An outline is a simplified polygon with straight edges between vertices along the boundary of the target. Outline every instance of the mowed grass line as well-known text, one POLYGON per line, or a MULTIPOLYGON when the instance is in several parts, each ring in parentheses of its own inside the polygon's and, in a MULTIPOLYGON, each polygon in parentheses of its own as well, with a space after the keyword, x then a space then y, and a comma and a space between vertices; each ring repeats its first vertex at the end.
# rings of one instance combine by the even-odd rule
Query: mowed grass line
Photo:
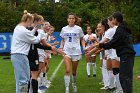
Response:
MULTIPOLYGON (((92 77, 88 78, 86 72, 86 68, 85 57, 83 56, 79 64, 77 72, 77 84, 78 92, 76 93, 111 93, 100 89, 102 86, 97 83, 101 82, 102 77, 101 75, 101 71, 99 67, 100 65, 99 59, 98 57, 96 62, 97 64, 97 77, 95 78, 92 77)), ((3 60, 1 56, 0 59, 0 93, 15 93, 15 81, 13 69, 12 65, 10 60, 3 60)), ((52 82, 52 86, 45 92, 47 93, 65 93, 64 82, 64 72, 65 74, 64 66, 64 62, 58 71, 56 75, 56 76, 52 82)), ((138 75, 140 75, 140 57, 135 57, 134 75, 134 80, 133 87, 134 85, 133 91, 134 89, 133 93, 139 93, 140 89, 140 81, 135 80, 135 77, 138 75)), ((55 70, 58 65, 61 61, 62 60, 62 56, 52 56, 52 58, 50 64, 50 68, 48 73, 48 77, 50 77, 55 70)), ((72 87, 70 84, 70 93, 72 93, 72 87)), ((92 73, 92 70, 91 71, 92 73)))

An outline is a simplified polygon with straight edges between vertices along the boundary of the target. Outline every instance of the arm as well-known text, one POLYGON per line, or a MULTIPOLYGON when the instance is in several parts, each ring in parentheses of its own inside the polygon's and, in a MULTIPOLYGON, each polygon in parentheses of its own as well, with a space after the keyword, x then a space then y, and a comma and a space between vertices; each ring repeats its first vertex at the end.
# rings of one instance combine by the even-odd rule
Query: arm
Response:
POLYGON ((42 39, 41 42, 44 46, 48 46, 51 47, 51 43, 50 45, 45 39, 42 39))
POLYGON ((30 44, 34 44, 38 43, 43 39, 45 38, 44 34, 40 32, 38 35, 39 36, 34 36, 33 32, 28 30, 29 29, 23 29, 25 30, 23 34, 19 36, 21 37, 19 38, 25 38, 21 40, 24 40, 22 41, 29 43, 30 44))
POLYGON ((80 38, 83 48, 84 50, 86 45, 86 44, 83 38, 83 37, 80 38))
POLYGON ((61 41, 60 47, 59 48, 63 49, 64 43, 64 37, 61 41))
POLYGON ((64 38, 62 38, 60 46, 57 51, 59 54, 64 55, 66 54, 63 52, 64 41, 64 38))
POLYGON ((115 48, 120 45, 122 41, 124 36, 123 35, 123 31, 121 30, 120 30, 116 31, 116 33, 114 35, 112 40, 107 43, 99 43, 99 47, 101 48, 108 49, 115 48))
POLYGON ((39 44, 35 44, 35 47, 46 50, 51 50, 52 48, 53 47, 41 45, 40 42, 39 44))

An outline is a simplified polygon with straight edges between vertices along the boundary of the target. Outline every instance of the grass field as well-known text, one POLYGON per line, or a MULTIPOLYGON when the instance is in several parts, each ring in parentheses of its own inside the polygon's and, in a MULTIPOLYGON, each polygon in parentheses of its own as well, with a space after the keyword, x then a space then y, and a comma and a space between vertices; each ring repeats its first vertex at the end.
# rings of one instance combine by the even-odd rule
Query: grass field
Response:
MULTIPOLYGON (((97 77, 87 77, 86 70, 86 68, 85 57, 83 56, 79 64, 77 74, 77 86, 78 92, 76 93, 110 93, 104 90, 100 90, 100 89, 102 86, 97 83, 101 82, 101 71, 99 67, 100 63, 99 64, 99 59, 98 57, 96 62, 97 64, 97 77)), ((3 57, 0 57, 0 93, 15 93, 15 81, 13 69, 11 62, 9 59, 3 59, 3 57)), ((62 65, 56 74, 55 78, 53 79, 51 87, 45 92, 47 93, 64 93, 65 89, 64 88, 64 64, 62 64, 62 65)), ((135 57, 134 75, 134 80, 133 87, 134 85, 133 92, 134 93, 139 93, 140 91, 140 80, 135 80, 135 77, 140 74, 140 57, 135 57)), ((50 77, 62 59, 62 57, 60 56, 53 56, 51 60, 49 74, 48 72, 48 77, 50 77)), ((70 93, 72 93, 72 88, 70 85, 70 93)))

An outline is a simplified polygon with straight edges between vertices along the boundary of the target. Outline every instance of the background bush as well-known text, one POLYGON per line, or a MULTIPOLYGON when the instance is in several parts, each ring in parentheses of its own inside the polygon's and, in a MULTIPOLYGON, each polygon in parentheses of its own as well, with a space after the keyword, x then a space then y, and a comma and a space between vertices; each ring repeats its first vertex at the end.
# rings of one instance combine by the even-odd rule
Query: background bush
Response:
POLYGON ((40 2, 37 0, 1 0, 0 3, 0 32, 13 32, 14 27, 19 23, 24 10, 26 9, 27 10, 32 13, 37 13, 43 16, 45 20, 49 21, 55 28, 56 31, 60 31, 62 27, 66 25, 67 23, 66 18, 68 13, 71 12, 75 12, 81 20, 80 26, 81 25, 84 31, 87 24, 89 24, 93 26, 95 28, 98 22, 105 18, 106 18, 116 11, 121 11, 123 14, 125 19, 128 23, 130 27, 132 30, 132 35, 134 38, 134 42, 136 43, 140 43, 140 19, 139 12, 140 14, 140 5, 139 7, 140 1, 138 0, 59 0, 62 1, 58 3, 54 3, 54 0, 45 0, 41 2, 40 2))

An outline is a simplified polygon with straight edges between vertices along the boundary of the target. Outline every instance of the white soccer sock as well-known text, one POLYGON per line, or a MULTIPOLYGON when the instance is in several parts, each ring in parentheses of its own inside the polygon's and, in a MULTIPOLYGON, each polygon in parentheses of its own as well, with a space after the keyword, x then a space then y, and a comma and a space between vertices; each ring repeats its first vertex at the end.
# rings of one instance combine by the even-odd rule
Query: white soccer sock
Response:
POLYGON ((118 90, 122 90, 122 87, 120 83, 119 74, 118 74, 116 75, 115 76, 116 82, 116 86, 118 90))
POLYGON ((92 63, 93 67, 93 74, 96 74, 96 63, 92 63))
POLYGON ((40 85, 39 83, 40 86, 45 86, 46 84, 46 73, 42 73, 41 71, 40 76, 40 83, 39 81, 40 85))
POLYGON ((87 75, 90 75, 90 64, 92 63, 88 62, 87 65, 87 75))
POLYGON ((38 85, 41 86, 42 86, 43 78, 43 73, 41 72, 38 79, 38 85))
POLYGON ((104 85, 105 87, 109 86, 109 77, 107 67, 107 60, 103 59, 102 70, 103 79, 104 85))
POLYGON ((111 70, 108 71, 110 84, 109 88, 114 88, 115 87, 114 78, 113 71, 111 70))
POLYGON ((47 78, 47 73, 43 73, 43 80, 42 84, 45 86, 46 86, 47 78))
POLYGON ((70 76, 66 75, 64 76, 65 86, 65 87, 69 87, 70 80, 70 76))

